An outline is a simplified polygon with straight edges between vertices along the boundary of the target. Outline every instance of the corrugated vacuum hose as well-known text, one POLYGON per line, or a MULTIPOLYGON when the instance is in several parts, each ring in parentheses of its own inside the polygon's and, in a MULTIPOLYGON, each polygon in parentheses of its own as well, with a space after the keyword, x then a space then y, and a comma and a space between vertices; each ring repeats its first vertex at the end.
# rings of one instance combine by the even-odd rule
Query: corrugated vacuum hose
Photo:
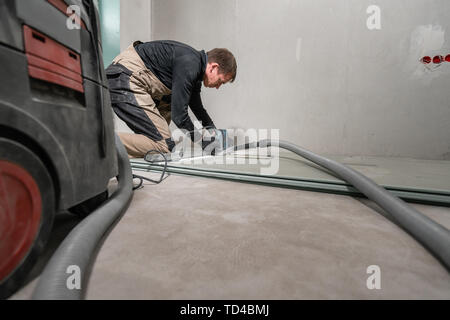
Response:
POLYGON ((396 222, 400 226, 432 253, 450 271, 450 231, 446 228, 427 217, 368 178, 356 171, 348 167, 337 162, 315 154, 286 141, 268 140, 261 140, 261 141, 233 147, 235 151, 251 148, 276 146, 288 150, 329 170, 336 174, 337 176, 351 184, 368 198, 373 201, 388 213, 396 222))
MULTIPOLYGON (((132 195, 132 173, 127 154, 117 135, 116 144, 118 150, 119 164, 119 188, 106 203, 82 221, 65 239, 47 265, 33 294, 33 299, 81 299, 85 297, 89 276, 98 251, 109 232, 118 221, 129 205, 132 195), (67 283, 68 275, 68 267, 76 265, 81 271, 81 289, 68 289, 67 283)), ((288 142, 272 140, 264 140, 257 142, 234 147, 235 151, 251 148, 276 146, 288 150, 313 162, 331 171, 339 177, 349 183, 391 215, 395 221, 434 255, 446 268, 450 270, 450 234, 449 230, 425 216, 363 175, 350 168, 339 163, 308 151, 288 142)))
POLYGON ((118 158, 119 171, 118 180, 118 188, 106 202, 84 219, 71 231, 58 248, 46 266, 33 293, 32 299, 49 299, 70 300, 83 299, 87 291, 88 282, 92 267, 98 252, 109 233, 120 219, 127 209, 132 199, 132 173, 127 153, 123 145, 116 134, 116 146, 118 158), (75 273, 78 271, 81 279, 79 288, 70 283, 70 277, 72 272, 75 273))

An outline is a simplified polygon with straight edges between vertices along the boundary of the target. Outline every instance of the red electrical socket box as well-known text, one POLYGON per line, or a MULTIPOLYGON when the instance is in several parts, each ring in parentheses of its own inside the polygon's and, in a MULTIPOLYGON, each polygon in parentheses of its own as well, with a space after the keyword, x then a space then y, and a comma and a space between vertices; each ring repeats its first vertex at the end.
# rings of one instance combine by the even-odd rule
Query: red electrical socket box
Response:
POLYGON ((28 62, 28 72, 31 77, 39 79, 67 87, 80 92, 84 92, 83 82, 81 72, 81 62, 80 55, 71 50, 43 34, 27 26, 23 26, 25 50, 28 62))

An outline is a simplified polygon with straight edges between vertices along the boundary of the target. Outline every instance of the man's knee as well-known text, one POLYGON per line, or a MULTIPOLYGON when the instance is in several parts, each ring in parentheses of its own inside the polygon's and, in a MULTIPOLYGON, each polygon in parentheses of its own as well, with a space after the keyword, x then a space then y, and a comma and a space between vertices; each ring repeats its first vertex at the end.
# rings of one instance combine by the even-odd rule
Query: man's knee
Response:
POLYGON ((156 144, 155 148, 152 148, 162 153, 168 153, 172 152, 172 151, 175 146, 175 142, 170 137, 166 139, 165 139, 155 142, 156 144))
POLYGON ((117 132, 118 135, 124 145, 126 149, 128 154, 133 157, 144 157, 147 152, 152 150, 156 150, 163 153, 169 153, 174 148, 175 144, 171 138, 165 139, 166 140, 155 141, 141 134, 136 134, 121 132, 117 132))
POLYGON ((165 138, 165 142, 167 146, 168 151, 171 152, 175 146, 175 143, 171 137, 170 137, 166 139, 165 138))
POLYGON ((169 153, 170 151, 167 145, 164 141, 165 140, 162 140, 157 142, 157 146, 156 150, 161 152, 162 153, 169 153))

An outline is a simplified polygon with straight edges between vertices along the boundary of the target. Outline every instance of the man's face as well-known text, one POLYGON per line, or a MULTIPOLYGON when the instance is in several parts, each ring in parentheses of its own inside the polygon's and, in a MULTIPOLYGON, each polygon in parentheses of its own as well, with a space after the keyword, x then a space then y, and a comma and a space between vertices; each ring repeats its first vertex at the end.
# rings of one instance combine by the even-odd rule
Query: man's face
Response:
POLYGON ((226 75, 219 72, 219 66, 218 64, 213 62, 214 63, 208 63, 203 80, 205 87, 219 89, 221 85, 226 83, 230 81, 232 76, 229 74, 226 75))

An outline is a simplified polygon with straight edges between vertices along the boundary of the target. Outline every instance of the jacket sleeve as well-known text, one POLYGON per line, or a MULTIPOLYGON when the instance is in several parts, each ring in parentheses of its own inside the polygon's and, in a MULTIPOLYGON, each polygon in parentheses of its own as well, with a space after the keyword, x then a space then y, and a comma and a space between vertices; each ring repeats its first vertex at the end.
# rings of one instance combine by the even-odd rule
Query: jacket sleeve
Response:
POLYGON ((172 120, 177 127, 192 132, 195 128, 188 114, 188 107, 193 87, 195 77, 189 69, 189 61, 185 61, 185 59, 177 59, 174 64, 172 74, 172 84, 171 113, 172 120))
POLYGON ((198 120, 202 122, 203 127, 213 128, 215 129, 216 128, 212 120, 205 109, 202 103, 200 92, 201 92, 201 81, 198 81, 194 87, 193 86, 192 93, 190 99, 189 105, 192 111, 198 120))

